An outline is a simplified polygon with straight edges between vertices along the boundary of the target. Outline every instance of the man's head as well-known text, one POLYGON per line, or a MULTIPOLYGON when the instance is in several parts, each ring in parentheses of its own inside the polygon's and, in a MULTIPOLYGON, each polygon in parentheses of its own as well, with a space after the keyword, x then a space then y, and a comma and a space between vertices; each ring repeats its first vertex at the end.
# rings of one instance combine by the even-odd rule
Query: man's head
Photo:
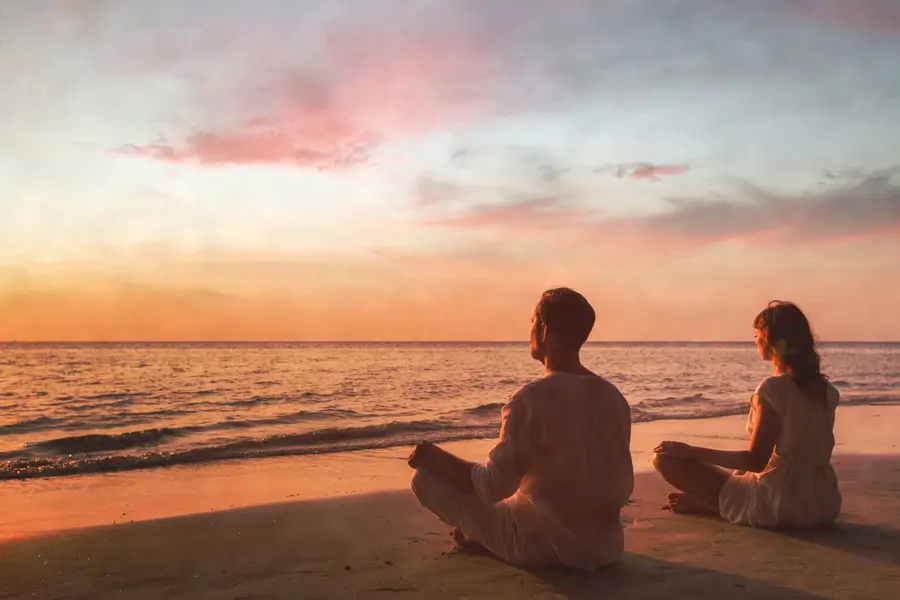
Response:
POLYGON ((531 356, 544 363, 547 357, 562 357, 576 355, 591 333, 596 317, 595 312, 588 301, 579 293, 569 288, 554 288, 544 292, 536 305, 532 319, 531 342, 531 356))

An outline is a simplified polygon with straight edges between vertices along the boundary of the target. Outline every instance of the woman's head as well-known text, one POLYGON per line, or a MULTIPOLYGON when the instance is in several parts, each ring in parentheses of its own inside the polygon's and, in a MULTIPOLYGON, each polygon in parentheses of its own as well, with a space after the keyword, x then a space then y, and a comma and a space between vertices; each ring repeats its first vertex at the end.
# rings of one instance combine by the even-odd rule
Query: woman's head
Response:
POLYGON ((823 377, 820 368, 820 358, 816 349, 816 341, 809 321, 798 306, 790 302, 772 301, 754 320, 757 346, 763 359, 773 361, 775 365, 792 377, 801 388, 805 388, 810 384, 820 381, 823 377))

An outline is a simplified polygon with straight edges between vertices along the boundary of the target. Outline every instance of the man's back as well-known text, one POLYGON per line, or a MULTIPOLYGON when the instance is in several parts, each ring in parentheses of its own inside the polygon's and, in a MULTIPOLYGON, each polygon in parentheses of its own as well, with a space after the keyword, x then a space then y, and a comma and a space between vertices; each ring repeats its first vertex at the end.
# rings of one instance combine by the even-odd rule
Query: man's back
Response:
POLYGON ((520 492, 538 507, 548 510, 565 523, 573 517, 581 524, 583 517, 617 511, 628 502, 633 490, 634 477, 630 448, 630 407, 615 385, 598 376, 556 372, 526 386, 515 399, 529 415, 530 455, 529 467, 520 485, 520 492))
POLYGON ((504 481, 515 481, 516 470, 522 474, 518 489, 506 502, 520 524, 539 532, 554 548, 562 563, 575 567, 591 568, 618 559, 623 549, 624 538, 619 519, 621 507, 626 504, 633 490, 634 476, 630 448, 630 407, 616 387, 599 376, 555 372, 523 387, 503 409, 504 420, 499 443, 491 453, 489 462, 474 469, 473 479, 480 497, 485 500, 504 497, 504 481))

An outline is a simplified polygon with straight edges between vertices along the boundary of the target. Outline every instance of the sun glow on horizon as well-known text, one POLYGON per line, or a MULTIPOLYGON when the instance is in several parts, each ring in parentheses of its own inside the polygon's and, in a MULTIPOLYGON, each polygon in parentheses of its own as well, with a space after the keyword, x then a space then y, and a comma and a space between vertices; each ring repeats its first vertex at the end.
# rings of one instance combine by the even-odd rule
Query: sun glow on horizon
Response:
POLYGON ((530 309, 542 290, 559 284, 582 290, 599 310, 594 340, 744 340, 748 321, 771 298, 793 299, 806 309, 824 340, 900 340, 900 287, 894 283, 900 252, 900 103, 895 101, 900 56, 900 8, 888 0, 770 3, 663 1, 581 3, 501 0, 474 9, 447 0, 400 6, 386 0, 366 0, 351 8, 323 1, 260 0, 251 5, 164 1, 64 3, 45 11, 23 2, 2 2, 0 67, 6 82, 0 96, 0 240, 0 340, 514 340, 524 337, 530 309))

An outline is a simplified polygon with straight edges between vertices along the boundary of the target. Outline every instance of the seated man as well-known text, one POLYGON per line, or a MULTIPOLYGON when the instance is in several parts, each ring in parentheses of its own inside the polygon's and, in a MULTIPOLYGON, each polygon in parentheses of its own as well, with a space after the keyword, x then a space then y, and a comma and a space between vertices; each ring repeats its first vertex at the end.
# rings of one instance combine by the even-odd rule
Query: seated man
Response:
POLYGON ((634 474, 630 450, 630 406, 616 387, 580 364, 579 353, 595 323, 595 312, 583 295, 564 287, 544 292, 532 317, 531 356, 545 365, 545 376, 520 388, 503 408, 499 440, 484 464, 469 463, 427 442, 417 445, 408 462, 415 471, 412 488, 420 503, 453 528, 453 537, 458 543, 479 545, 503 560, 518 566, 565 566, 588 571, 619 560, 625 543, 619 514, 633 491, 634 474))

